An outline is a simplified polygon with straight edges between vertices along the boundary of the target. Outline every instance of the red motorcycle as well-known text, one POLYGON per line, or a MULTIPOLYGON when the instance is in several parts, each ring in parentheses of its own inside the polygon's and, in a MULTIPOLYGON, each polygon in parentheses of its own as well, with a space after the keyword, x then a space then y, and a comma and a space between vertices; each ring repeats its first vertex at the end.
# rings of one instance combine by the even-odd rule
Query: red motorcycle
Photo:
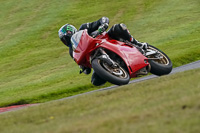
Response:
POLYGON ((97 75, 103 79, 109 82, 117 85, 121 85, 128 84, 130 79, 139 75, 145 75, 150 72, 153 74, 161 76, 170 73, 172 69, 172 63, 168 56, 163 52, 157 48, 153 46, 149 45, 145 51, 133 44, 130 44, 130 42, 123 42, 111 39, 106 32, 105 32, 100 35, 98 35, 94 38, 88 34, 86 29, 81 31, 77 32, 73 35, 71 39, 73 51, 73 55, 75 62, 79 65, 86 67, 93 68, 97 75))

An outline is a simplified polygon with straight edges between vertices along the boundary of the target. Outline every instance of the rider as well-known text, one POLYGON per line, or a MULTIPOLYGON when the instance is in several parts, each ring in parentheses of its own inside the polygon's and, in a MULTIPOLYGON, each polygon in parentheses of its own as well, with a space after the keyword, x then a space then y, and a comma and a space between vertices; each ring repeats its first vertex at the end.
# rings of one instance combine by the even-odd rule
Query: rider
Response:
MULTIPOLYGON (((120 24, 116 24, 109 29, 107 33, 112 38, 121 41, 128 41, 136 45, 145 50, 147 49, 148 45, 147 43, 143 43, 136 40, 130 33, 125 24, 121 23, 120 24)), ((69 53, 72 58, 73 58, 73 52, 71 42, 71 40, 70 40, 72 36, 77 30, 74 26, 69 24, 65 24, 59 29, 58 34, 60 39, 65 45, 69 47, 69 53)), ((98 31, 99 33, 103 33, 108 27, 109 23, 109 19, 107 17, 103 17, 98 20, 90 23, 88 23, 82 24, 79 29, 80 30, 88 29, 87 30, 87 31, 90 36, 93 32, 98 31)), ((104 84, 106 81, 101 78, 94 72, 92 76, 91 82, 95 85, 98 86, 104 84)), ((83 70, 84 74, 88 74, 92 71, 91 70, 90 68, 86 68, 82 66, 79 67, 83 70)))

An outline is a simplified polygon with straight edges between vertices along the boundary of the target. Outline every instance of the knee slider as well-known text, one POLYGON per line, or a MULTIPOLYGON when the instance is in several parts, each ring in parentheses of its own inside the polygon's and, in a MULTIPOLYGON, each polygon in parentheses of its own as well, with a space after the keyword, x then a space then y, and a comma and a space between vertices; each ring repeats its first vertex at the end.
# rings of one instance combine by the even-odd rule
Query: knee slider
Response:
POLYGON ((124 24, 122 23, 118 25, 124 30, 127 30, 127 26, 124 24))

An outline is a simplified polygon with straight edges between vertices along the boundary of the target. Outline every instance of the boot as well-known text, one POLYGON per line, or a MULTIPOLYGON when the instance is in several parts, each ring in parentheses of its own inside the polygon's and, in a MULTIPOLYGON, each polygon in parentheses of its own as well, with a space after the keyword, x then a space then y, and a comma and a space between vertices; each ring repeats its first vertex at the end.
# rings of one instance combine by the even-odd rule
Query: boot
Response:
POLYGON ((144 42, 140 42, 132 37, 131 40, 131 42, 135 44, 141 48, 141 49, 146 50, 147 50, 148 46, 148 43, 144 42))

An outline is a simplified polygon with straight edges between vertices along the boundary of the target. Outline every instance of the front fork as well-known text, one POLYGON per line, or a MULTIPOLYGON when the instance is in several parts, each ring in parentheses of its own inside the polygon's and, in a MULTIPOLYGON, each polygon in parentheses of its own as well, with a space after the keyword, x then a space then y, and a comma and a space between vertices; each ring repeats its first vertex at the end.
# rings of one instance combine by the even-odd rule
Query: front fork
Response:
POLYGON ((109 66, 116 67, 118 66, 118 64, 112 60, 106 52, 101 48, 97 49, 91 60, 91 61, 96 58, 100 59, 106 62, 106 64, 107 62, 109 66), (100 56, 97 55, 100 53, 100 56))

